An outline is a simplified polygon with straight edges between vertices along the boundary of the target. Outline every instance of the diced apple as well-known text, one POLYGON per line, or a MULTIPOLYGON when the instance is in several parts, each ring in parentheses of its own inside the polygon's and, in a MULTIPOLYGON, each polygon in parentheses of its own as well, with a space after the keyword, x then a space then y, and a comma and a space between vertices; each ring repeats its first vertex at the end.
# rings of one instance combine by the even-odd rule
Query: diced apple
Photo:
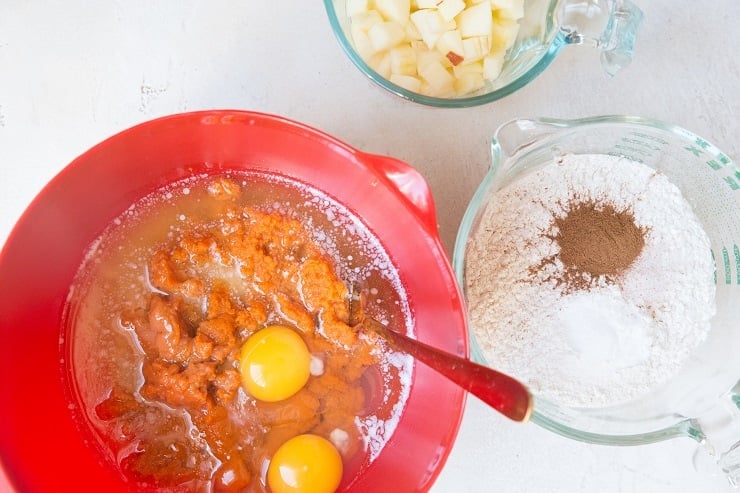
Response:
POLYGON ((379 12, 375 10, 367 10, 369 11, 360 12, 355 14, 350 17, 351 25, 352 27, 366 32, 375 25, 383 22, 383 19, 379 12))
POLYGON ((420 92, 421 84, 421 80, 416 77, 408 75, 396 74, 390 74, 389 80, 393 83, 399 86, 412 92, 420 92))
POLYGON ((486 2, 481 2, 462 11, 457 18, 458 26, 462 34, 463 38, 478 36, 487 36, 491 34, 493 23, 493 14, 491 8, 490 3, 486 2))
POLYGON ((521 19, 524 15, 524 7, 523 0, 490 0, 491 5, 495 15, 512 19, 521 19))
POLYGON ((421 86, 419 90, 420 94, 434 97, 443 98, 453 97, 457 96, 454 90, 454 86, 451 85, 442 89, 442 90, 434 88, 430 85, 422 80, 421 86))
POLYGON ((470 93, 480 89, 486 85, 482 74, 470 72, 472 73, 466 73, 454 80, 454 87, 455 91, 458 95, 462 95, 470 93))
POLYGON ((492 10, 503 9, 509 9, 513 7, 515 3, 521 2, 519 0, 487 0, 491 5, 492 10))
POLYGON ((465 9, 466 5, 464 0, 442 0, 437 7, 438 11, 444 20, 448 22, 454 19, 459 13, 465 9))
POLYGON ((386 20, 398 22, 399 24, 404 25, 408 22, 410 11, 410 0, 375 0, 374 3, 376 9, 383 15, 386 20))
POLYGON ((430 50, 429 49, 423 40, 411 40, 409 44, 417 53, 417 55, 422 52, 426 51, 430 50))
POLYGON ((351 29, 351 33, 355 49, 360 56, 365 60, 369 59, 376 52, 371 43, 366 31, 352 24, 351 29))
POLYGON ((406 33, 406 38, 410 41, 421 41, 422 39, 421 35, 413 22, 409 22, 404 26, 406 33))
POLYGON ((459 78, 468 73, 475 73, 483 75, 483 62, 481 61, 465 64, 461 64, 453 67, 453 77, 459 78))
POLYGON ((419 67, 419 76, 432 88, 436 91, 441 92, 449 91, 450 89, 454 89, 453 86, 455 79, 439 61, 434 61, 419 67))
POLYGON ((368 0, 347 0, 346 8, 346 12, 348 16, 352 16, 356 14, 370 10, 368 0))
POLYGON ((477 36, 462 40, 465 63, 471 63, 475 61, 480 60, 490 52, 491 46, 491 38, 488 36, 477 36))
POLYGON ((375 54, 367 62, 370 67, 383 77, 387 79, 392 75, 391 66, 391 62, 389 52, 384 51, 375 54))
POLYGON ((377 24, 370 28, 368 32, 368 36, 373 47, 376 51, 380 51, 392 48, 401 42, 405 37, 405 30, 398 22, 392 21, 389 21, 377 24))
POLYGON ((426 65, 436 63, 440 64, 447 69, 451 69, 452 65, 450 61, 446 56, 435 50, 425 49, 417 52, 417 72, 421 74, 421 71, 426 65))
POLYGON ((417 74, 417 60, 416 51, 409 45, 401 45, 391 49, 389 53, 391 69, 391 73, 396 74, 413 76, 417 74))
POLYGON ((493 80, 497 78, 500 74, 504 63, 505 52, 504 51, 486 56, 483 60, 483 77, 489 80, 493 80))
POLYGON ((438 7, 436 6, 443 0, 415 0, 416 6, 419 9, 434 8, 438 7))
POLYGON ((445 30, 445 21, 436 10, 426 9, 419 10, 411 14, 410 18, 416 27, 425 43, 429 49, 433 49, 440 36, 445 30))
POLYGON ((464 58, 464 49, 461 34, 459 30, 454 30, 450 31, 446 31, 441 35, 436 44, 436 49, 442 54, 446 56, 451 52, 456 54, 463 58, 464 58))
POLYGON ((517 20, 511 19, 505 19, 501 18, 496 20, 497 21, 493 24, 491 49, 498 51, 510 48, 515 42, 520 27, 517 20))

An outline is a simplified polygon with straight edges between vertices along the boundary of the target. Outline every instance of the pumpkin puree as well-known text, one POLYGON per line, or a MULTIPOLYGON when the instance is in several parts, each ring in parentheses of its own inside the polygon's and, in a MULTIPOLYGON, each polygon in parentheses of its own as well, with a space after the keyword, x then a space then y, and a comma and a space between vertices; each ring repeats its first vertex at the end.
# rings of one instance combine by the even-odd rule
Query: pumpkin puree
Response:
POLYGON ((346 462, 364 447, 356 418, 366 413, 365 370, 377 363, 373 340, 359 336, 348 324, 347 286, 338 276, 334 261, 314 242, 303 223, 284 214, 243 205, 238 199, 242 191, 235 181, 219 177, 208 184, 212 211, 210 220, 190 222, 164 243, 147 247, 146 274, 151 290, 137 295, 143 302, 117 301, 135 298, 119 286, 105 295, 116 309, 107 314, 134 342, 140 367, 140 377, 133 369, 131 378, 140 380, 138 387, 121 378, 111 384, 106 398, 94 405, 94 417, 106 423, 110 434, 105 438, 125 476, 141 489, 232 491, 264 491, 264 467, 270 456, 285 440, 308 431, 333 440, 346 462), (323 362, 323 371, 313 375, 300 391, 286 400, 272 403, 255 400, 241 386, 238 351, 251 334, 272 323, 292 327, 303 337, 313 357, 323 362))

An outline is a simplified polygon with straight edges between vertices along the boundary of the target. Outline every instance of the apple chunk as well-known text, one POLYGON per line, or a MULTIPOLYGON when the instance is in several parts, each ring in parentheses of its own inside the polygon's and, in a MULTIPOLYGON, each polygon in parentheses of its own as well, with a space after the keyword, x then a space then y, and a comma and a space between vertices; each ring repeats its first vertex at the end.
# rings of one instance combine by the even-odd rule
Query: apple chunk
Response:
POLYGON ((460 13, 458 22, 461 33, 464 38, 479 36, 487 36, 491 35, 493 24, 493 13, 489 2, 483 2, 472 6, 460 13))
POLYGON ((410 0, 374 0, 375 7, 386 19, 396 21, 402 25, 407 24, 410 13, 410 0))
POLYGON ((437 10, 427 9, 419 10, 411 14, 410 18, 420 34, 422 39, 429 49, 433 49, 438 39, 445 30, 445 22, 437 10))
POLYGON ((448 22, 452 20, 461 12, 465 9, 466 5, 464 0, 443 0, 437 7, 440 14, 445 21, 448 22))
MULTIPOLYGON (((437 50, 442 54, 450 58, 450 56, 455 57, 459 57, 461 61, 464 60, 464 51, 463 42, 460 31, 456 29, 456 30, 447 31, 441 35, 436 44, 437 50)), ((456 66, 460 63, 451 62, 456 66)))
POLYGON ((405 32, 402 26, 398 22, 392 21, 387 21, 373 26, 369 29, 368 34, 369 39, 373 47, 376 51, 380 51, 389 49, 400 43, 405 37, 405 32))

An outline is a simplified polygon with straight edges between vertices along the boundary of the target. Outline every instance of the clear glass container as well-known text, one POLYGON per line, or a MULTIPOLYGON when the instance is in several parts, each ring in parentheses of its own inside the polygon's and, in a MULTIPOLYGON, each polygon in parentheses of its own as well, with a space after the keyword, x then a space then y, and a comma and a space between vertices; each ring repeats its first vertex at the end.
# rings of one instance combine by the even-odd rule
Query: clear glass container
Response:
MULTIPOLYGON (((645 396, 626 403, 609 407, 589 408, 565 407, 536 395, 533 421, 545 428, 571 438, 587 442, 612 445, 637 445, 678 437, 690 437, 702 444, 696 458, 717 463, 734 485, 740 484, 740 340, 740 171, 728 156, 706 140, 684 129, 667 123, 635 117, 619 116, 603 116, 578 120, 518 119, 501 125, 492 140, 492 165, 469 205, 461 224, 454 249, 453 262, 457 277, 465 291, 466 248, 470 238, 474 236, 486 206, 499 190, 565 153, 582 154, 608 154, 626 157, 649 166, 663 174, 678 188, 691 206, 710 239, 716 270, 716 315, 712 318, 710 332, 704 343, 692 353, 680 372, 645 396)), ((475 339, 475 327, 471 327, 471 352, 474 359, 485 364, 485 359, 475 339)))
POLYGON ((342 47, 353 63, 368 77, 383 88, 408 100, 427 105, 441 107, 469 107, 489 103, 504 97, 523 87, 545 70, 563 48, 569 45, 588 45, 600 50, 602 65, 607 74, 613 75, 629 64, 632 58, 636 34, 643 17, 642 11, 629 0, 524 0, 524 17, 519 21, 520 29, 514 45, 508 50, 500 76, 476 92, 456 98, 431 97, 410 91, 392 83, 370 67, 355 49, 352 40, 350 22, 346 9, 347 0, 324 0, 331 25, 342 47))

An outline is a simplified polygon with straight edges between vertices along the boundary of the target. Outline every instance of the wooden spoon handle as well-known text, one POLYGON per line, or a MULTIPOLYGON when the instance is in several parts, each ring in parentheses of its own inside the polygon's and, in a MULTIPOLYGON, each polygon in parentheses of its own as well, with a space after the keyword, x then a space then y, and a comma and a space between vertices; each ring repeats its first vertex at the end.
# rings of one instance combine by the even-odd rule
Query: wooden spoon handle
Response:
POLYGON ((515 421, 524 422, 528 420, 531 414, 533 406, 533 398, 527 388, 520 382, 509 376, 487 367, 458 356, 442 351, 390 329, 378 322, 369 318, 365 318, 362 324, 375 331, 397 349, 407 353, 443 375, 486 403, 502 414, 515 421))

